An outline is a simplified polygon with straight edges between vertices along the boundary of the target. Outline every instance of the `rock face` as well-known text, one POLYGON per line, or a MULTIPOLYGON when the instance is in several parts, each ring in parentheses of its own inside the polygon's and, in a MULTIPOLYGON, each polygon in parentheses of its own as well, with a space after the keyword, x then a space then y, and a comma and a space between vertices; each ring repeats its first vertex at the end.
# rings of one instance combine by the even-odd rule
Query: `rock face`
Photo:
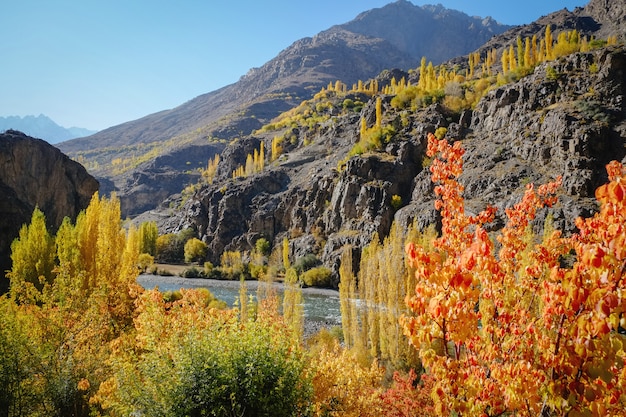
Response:
MULTIPOLYGON (((359 114, 349 114, 333 118, 311 130, 299 129, 296 143, 279 161, 258 174, 242 180, 222 179, 202 189, 186 203, 181 214, 162 226, 173 231, 192 227, 209 246, 215 262, 224 250, 251 250, 259 236, 274 242, 289 238, 294 260, 312 253, 336 272, 341 248, 347 244, 353 245, 356 254, 377 233, 380 239, 389 232, 392 221, 405 225, 415 222, 420 227, 438 223, 439 217, 433 206, 434 196, 429 171, 424 169, 426 134, 444 126, 451 140, 462 140, 465 149, 463 182, 468 212, 478 212, 489 204, 498 207, 498 217, 489 227, 492 231, 501 228, 505 221, 504 209, 519 201, 527 183, 542 184, 563 175, 562 197, 557 206, 541 212, 535 226, 539 232, 547 215, 552 216, 556 227, 568 232, 573 231, 576 217, 589 215, 596 210, 594 190, 606 180, 605 164, 614 159, 624 160, 626 155, 626 47, 612 47, 592 52, 576 54, 537 66, 533 73, 516 82, 494 89, 483 98, 472 112, 453 116, 437 105, 411 112, 396 111, 390 105, 390 97, 383 99, 384 123, 395 126, 397 133, 382 151, 352 157, 340 164, 358 138, 361 116, 373 124, 376 106, 370 101, 359 114)), ((263 141, 269 150, 272 135, 247 138, 226 149, 224 164, 231 166, 246 153, 263 141)))
MULTIPOLYGON (((82 209, 86 208, 92 196, 98 189, 99 184, 81 165, 73 161, 45 141, 32 138, 18 131, 10 130, 0 135, 0 209, 0 269, 4 277, 4 271, 10 268, 10 244, 17 236, 22 225, 29 222, 34 208, 38 207, 45 213, 49 228, 54 231, 66 216, 74 218, 82 209)), ((0 285, 0 292, 6 289, 8 282, 1 278, 0 285)))
POLYGON ((624 28, 626 23, 626 4, 620 1, 606 0, 591 0, 584 9, 584 13, 592 17, 596 21, 601 23, 601 28, 598 34, 599 36, 606 37, 611 35, 623 37, 626 33, 624 28))

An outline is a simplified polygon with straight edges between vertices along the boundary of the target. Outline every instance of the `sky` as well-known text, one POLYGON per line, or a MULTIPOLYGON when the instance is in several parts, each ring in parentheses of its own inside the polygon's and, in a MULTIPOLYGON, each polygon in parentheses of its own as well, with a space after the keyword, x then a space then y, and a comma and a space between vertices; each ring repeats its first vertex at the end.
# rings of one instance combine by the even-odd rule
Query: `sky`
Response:
MULTIPOLYGON (((298 39, 312 36, 334 25, 348 22, 364 11, 384 6, 392 0, 143 0, 0 0, 0 116, 20 116, 45 114, 64 127, 75 126, 99 130, 177 106, 195 97, 235 82, 251 68, 261 66, 298 39)), ((438 4, 476 16, 490 16, 502 23, 513 25, 529 23, 553 11, 585 5, 587 0, 529 0, 512 2, 497 0, 410 0, 415 5, 438 4)))

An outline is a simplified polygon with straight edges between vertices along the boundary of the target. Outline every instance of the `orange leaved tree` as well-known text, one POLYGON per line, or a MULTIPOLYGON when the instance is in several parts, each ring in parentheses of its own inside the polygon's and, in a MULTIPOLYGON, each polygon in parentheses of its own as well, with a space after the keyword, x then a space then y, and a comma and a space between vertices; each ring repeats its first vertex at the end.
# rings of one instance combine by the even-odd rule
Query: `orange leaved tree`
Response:
POLYGON ((406 249, 409 261, 416 271, 417 284, 413 295, 406 300, 412 314, 401 319, 411 343, 419 350, 423 365, 434 381, 432 395, 437 413, 476 416, 622 415, 626 405, 626 370, 624 366, 626 339, 622 334, 624 323, 624 272, 626 268, 625 230, 626 224, 626 172, 622 165, 614 162, 608 165, 609 183, 596 191, 601 210, 590 219, 577 219, 578 234, 566 238, 546 224, 543 236, 533 235, 531 224, 540 208, 555 204, 560 179, 536 188, 529 184, 521 201, 506 211, 508 222, 498 235, 498 251, 483 226, 494 218, 495 209, 489 207, 477 216, 469 216, 464 212, 463 188, 456 180, 462 172, 463 149, 458 141, 452 145, 429 134, 428 155, 435 158, 431 170, 437 196, 436 206, 442 216, 442 232, 431 247, 409 244, 406 249))

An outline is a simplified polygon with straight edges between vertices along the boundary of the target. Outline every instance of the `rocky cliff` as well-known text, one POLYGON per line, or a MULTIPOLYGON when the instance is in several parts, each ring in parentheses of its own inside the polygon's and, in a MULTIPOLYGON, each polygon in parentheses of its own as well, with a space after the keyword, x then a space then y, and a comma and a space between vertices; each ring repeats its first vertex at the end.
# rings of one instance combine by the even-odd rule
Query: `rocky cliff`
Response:
MULTIPOLYGON (((344 159, 358 138, 361 116, 373 123, 376 108, 373 102, 366 103, 360 113, 349 113, 334 117, 311 129, 299 129, 293 146, 283 157, 259 174, 236 180, 226 178, 204 187, 185 204, 183 212, 165 225, 170 231, 191 227, 208 243, 214 262, 224 250, 250 250, 260 236, 276 242, 289 237, 294 259, 313 253, 329 267, 337 268, 339 251, 344 244, 352 244, 358 250, 370 241, 375 232, 385 237, 393 221, 406 225, 414 221, 421 227, 438 222, 429 172, 424 167, 426 134, 444 126, 451 140, 461 140, 466 150, 465 171, 461 179, 465 187, 468 210, 478 212, 488 204, 497 205, 499 216, 490 227, 494 231, 504 224, 504 210, 519 199, 526 183, 543 183, 563 175, 562 198, 550 211, 543 211, 536 226, 538 231, 549 213, 559 228, 571 233, 576 216, 587 216, 595 210, 594 189, 606 180, 604 165, 611 159, 624 160, 626 133, 625 92, 626 48, 610 47, 590 52, 578 53, 537 66, 532 73, 515 82, 494 89, 482 98, 474 110, 455 115, 437 104, 415 111, 398 111, 390 106, 391 96, 383 96, 384 124, 396 126, 397 134, 382 150, 344 159)), ((255 135, 230 146, 251 149, 263 140, 269 150, 272 135, 255 135)), ((229 149, 224 155, 246 154, 229 149)))
MULTIPOLYGON (((4 277, 4 271, 10 268, 10 246, 23 224, 29 222, 34 208, 38 207, 45 213, 49 228, 55 230, 66 216, 74 218, 82 209, 86 208, 94 192, 98 190, 98 182, 79 164, 73 161, 45 141, 27 136, 21 132, 10 130, 0 135, 0 209, 0 270, 4 277)), ((6 289, 8 282, 0 278, 0 293, 6 289)))

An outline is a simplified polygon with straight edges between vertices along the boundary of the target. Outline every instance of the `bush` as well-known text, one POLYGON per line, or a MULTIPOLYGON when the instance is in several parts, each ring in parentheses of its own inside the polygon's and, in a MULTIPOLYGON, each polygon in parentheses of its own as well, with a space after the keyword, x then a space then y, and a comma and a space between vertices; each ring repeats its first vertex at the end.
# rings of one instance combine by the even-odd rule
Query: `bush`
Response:
POLYGON ((147 253, 143 253, 139 255, 138 260, 138 266, 142 273, 144 273, 150 269, 153 266, 154 262, 154 257, 151 255, 147 253))
POLYGON ((186 262, 199 262, 203 261, 206 257, 208 248, 206 244, 200 240, 196 238, 191 238, 185 243, 184 248, 184 254, 186 262))
POLYGON ((264 256, 268 256, 270 253, 271 247, 270 243, 267 239, 263 238, 259 238, 256 242, 255 244, 255 248, 258 253, 264 256))
POLYGON ((316 267, 304 272, 301 276, 301 280, 306 286, 325 287, 329 286, 332 273, 331 270, 325 267, 321 266, 322 267, 316 267))
POLYGON ((206 290, 183 290, 181 299, 172 304, 163 303, 154 291, 145 292, 140 301, 141 310, 137 320, 137 338, 128 338, 123 349, 116 350, 112 359, 114 377, 101 387, 100 395, 106 405, 115 415, 176 416, 287 416, 306 415, 312 392, 311 379, 307 371, 308 362, 301 348, 284 328, 272 316, 241 321, 230 311, 215 309, 215 298, 206 290))
POLYGON ((393 209, 397 211, 397 210, 401 208, 403 204, 402 197, 398 195, 394 194, 391 198, 391 205, 393 209))
POLYGON ((181 277, 186 278, 205 278, 206 276, 203 270, 200 269, 194 266, 191 267, 186 269, 181 273, 181 277))
POLYGON ((313 254, 306 254, 306 255, 298 259, 294 265, 294 267, 299 274, 300 274, 308 270, 321 264, 318 258, 313 254))

